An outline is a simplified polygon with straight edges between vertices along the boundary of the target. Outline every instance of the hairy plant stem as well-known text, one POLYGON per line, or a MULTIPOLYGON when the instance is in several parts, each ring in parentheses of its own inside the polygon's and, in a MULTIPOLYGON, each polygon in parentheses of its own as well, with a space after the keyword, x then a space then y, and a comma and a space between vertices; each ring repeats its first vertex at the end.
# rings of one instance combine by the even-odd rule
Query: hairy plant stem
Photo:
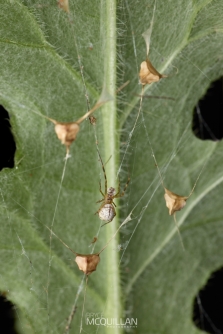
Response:
MULTIPOLYGON (((112 156, 106 167, 106 170, 109 186, 117 187, 116 172, 119 160, 118 156, 117 127, 117 112, 115 91, 116 91, 116 0, 107 0, 106 2, 102 0, 101 3, 103 13, 102 18, 104 17, 102 24, 103 47, 105 51, 104 56, 105 61, 104 66, 104 83, 108 91, 115 99, 105 105, 102 112, 104 133, 104 161, 107 161, 111 154, 112 156)), ((119 260, 118 253, 113 250, 117 243, 117 239, 116 237, 103 255, 106 256, 107 272, 107 301, 105 311, 105 317, 112 318, 119 320, 122 314, 120 281, 119 268, 118 269, 119 260)), ((108 241, 118 228, 118 208, 116 208, 117 216, 111 223, 102 228, 107 228, 107 239, 108 241)), ((122 329, 115 325, 115 328, 106 328, 106 333, 118 334, 122 333, 122 329)))

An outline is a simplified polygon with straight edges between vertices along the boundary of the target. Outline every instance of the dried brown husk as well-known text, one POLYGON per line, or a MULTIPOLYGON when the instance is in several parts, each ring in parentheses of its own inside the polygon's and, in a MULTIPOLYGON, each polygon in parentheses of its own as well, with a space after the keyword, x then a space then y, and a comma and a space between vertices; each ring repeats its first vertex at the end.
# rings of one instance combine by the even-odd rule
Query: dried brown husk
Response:
POLYGON ((90 275, 92 272, 96 271, 98 263, 100 262, 100 258, 98 254, 87 254, 89 255, 80 254, 76 253, 76 257, 75 260, 80 270, 84 272, 86 275, 90 275))
POLYGON ((180 210, 183 209, 186 204, 186 199, 187 201, 188 197, 178 195, 165 188, 165 192, 164 196, 166 203, 166 205, 169 210, 169 215, 174 215, 175 212, 180 210))
POLYGON ((66 123, 58 122, 54 121, 55 127, 55 131, 59 140, 60 140, 62 144, 66 146, 67 150, 69 150, 70 146, 74 140, 75 140, 80 128, 78 124, 75 122, 66 123))
POLYGON ((140 83, 143 85, 150 84, 154 82, 158 82, 161 78, 167 77, 166 75, 162 74, 159 73, 154 67, 150 61, 148 57, 145 62, 144 60, 141 64, 140 73, 139 71, 140 83))

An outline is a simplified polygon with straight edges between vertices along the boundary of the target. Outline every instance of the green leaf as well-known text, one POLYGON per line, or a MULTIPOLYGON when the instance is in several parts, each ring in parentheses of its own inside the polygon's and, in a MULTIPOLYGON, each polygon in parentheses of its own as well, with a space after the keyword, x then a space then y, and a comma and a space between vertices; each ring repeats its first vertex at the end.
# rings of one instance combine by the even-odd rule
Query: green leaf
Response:
MULTIPOLYGON (((223 40, 222 1, 190 1, 176 0, 171 2, 157 1, 154 17, 149 57, 156 69, 169 77, 146 87, 144 94, 167 97, 172 99, 143 98, 141 113, 135 128, 134 124, 139 110, 141 87, 138 83, 139 64, 146 58, 146 46, 141 34, 148 29, 152 18, 154 1, 143 1, 70 1, 70 16, 59 7, 55 1, 17 1, 1 0, 0 27, 1 52, 0 101, 9 112, 17 149, 14 170, 4 169, 0 174, 0 209, 1 221, 0 234, 1 260, 0 288, 16 306, 19 318, 17 325, 20 333, 63 333, 77 295, 77 308, 69 333, 79 333, 84 293, 83 275, 74 262, 74 255, 55 237, 50 242, 50 232, 44 225, 51 226, 58 237, 77 253, 91 253, 89 246, 101 223, 96 213, 100 205, 95 202, 101 198, 98 181, 104 177, 97 154, 95 133, 104 164, 111 156, 105 167, 109 186, 118 187, 117 174, 119 169, 122 189, 130 173, 131 182, 122 201, 115 200, 117 218, 101 229, 95 248, 97 253, 114 234, 120 223, 132 212, 132 221, 128 222, 101 255, 97 271, 89 277, 83 316, 83 329, 92 334, 98 327, 84 324, 88 313, 94 313, 118 320, 127 317, 137 319, 137 329, 132 329, 134 333, 173 334, 201 333, 192 322, 193 300, 212 272, 223 265, 222 237, 223 219, 221 207, 222 159, 222 142, 199 141, 191 131, 192 111, 198 100, 202 97, 212 81, 222 75, 222 46, 223 40), (94 113, 98 123, 94 127, 87 120, 80 125, 80 132, 72 145, 63 180, 65 149, 56 137, 53 125, 44 116, 63 122, 77 121, 87 110, 86 92, 91 108, 96 103, 104 86, 113 99, 94 113), (194 191, 185 208, 176 215, 186 252, 183 252, 173 219, 168 213, 163 197, 163 192, 149 143, 150 141, 167 188, 176 193, 185 196, 189 194, 204 163, 207 162, 194 191), (129 80, 130 84, 116 94, 116 90, 129 80), (117 247, 122 244, 120 252, 117 247)), ((128 330, 116 326, 109 328, 100 325, 98 333, 122 333, 128 330)))

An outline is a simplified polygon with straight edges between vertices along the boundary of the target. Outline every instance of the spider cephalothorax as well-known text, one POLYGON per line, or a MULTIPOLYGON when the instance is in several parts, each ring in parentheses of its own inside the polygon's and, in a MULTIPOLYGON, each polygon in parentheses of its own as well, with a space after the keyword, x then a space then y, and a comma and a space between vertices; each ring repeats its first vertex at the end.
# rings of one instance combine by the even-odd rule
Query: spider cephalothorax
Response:
POLYGON ((116 206, 114 202, 112 201, 116 198, 118 198, 124 196, 124 194, 129 182, 130 182, 130 178, 128 178, 127 182, 121 194, 120 191, 120 183, 119 181, 118 191, 115 195, 115 188, 111 187, 107 188, 107 179, 104 166, 100 155, 99 150, 98 152, 104 174, 105 182, 105 189, 103 194, 101 187, 101 181, 99 190, 103 197, 104 198, 96 203, 102 203, 99 209, 96 213, 98 214, 100 219, 106 222, 104 225, 112 221, 113 219, 116 215, 115 206, 116 206))
POLYGON ((115 188, 111 187, 109 187, 107 191, 107 198, 108 200, 114 198, 115 194, 115 188))

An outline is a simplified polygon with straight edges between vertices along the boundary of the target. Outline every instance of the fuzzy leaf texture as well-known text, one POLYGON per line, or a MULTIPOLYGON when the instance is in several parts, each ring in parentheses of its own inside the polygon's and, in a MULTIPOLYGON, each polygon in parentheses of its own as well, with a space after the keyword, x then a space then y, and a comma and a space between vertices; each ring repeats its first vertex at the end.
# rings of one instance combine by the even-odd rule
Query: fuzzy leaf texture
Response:
MULTIPOLYGON (((89 245, 99 229, 101 222, 95 213, 100 206, 95 202, 101 198, 98 181, 104 176, 96 151, 95 129, 101 154, 104 162, 112 155, 106 166, 108 185, 117 187, 117 172, 123 159, 120 174, 122 188, 130 173, 131 181, 122 200, 115 200, 117 215, 115 220, 101 228, 95 247, 95 253, 101 249, 132 210, 132 221, 125 225, 101 255, 97 270, 89 276, 83 320, 84 333, 94 333, 98 327, 85 324, 86 313, 102 313, 109 318, 137 318, 137 329, 132 328, 132 333, 169 334, 201 334, 192 322, 193 300, 212 272, 223 265, 222 233, 223 228, 222 197, 222 142, 201 141, 194 136, 191 129, 193 108, 212 82, 222 74, 223 4, 221 0, 191 0, 157 1, 154 17, 149 56, 153 65, 160 73, 169 75, 158 82, 145 87, 144 95, 167 96, 175 99, 144 98, 140 115, 126 154, 124 154, 139 108, 141 89, 138 76, 140 63, 146 59, 146 46, 142 35, 149 27, 152 19, 154 2, 141 0, 69 1, 70 15, 58 6, 56 1, 0 0, 0 102, 10 113, 12 128, 17 147, 14 170, 6 169, 0 172, 0 250, 0 288, 15 305, 20 319, 16 322, 19 333, 63 333, 83 276, 76 265, 73 254, 53 236, 50 259, 50 233, 44 225, 51 226, 53 220, 53 231, 68 245, 78 253, 87 254, 93 249, 89 245), (61 180, 64 165, 65 147, 57 140, 53 124, 39 114, 64 122, 75 121, 87 111, 86 96, 78 59, 80 60, 91 108, 96 103, 104 85, 113 99, 94 113, 97 123, 95 127, 87 120, 81 124, 79 133, 71 148, 62 185, 61 180), (164 193, 151 152, 148 137, 151 142, 166 187, 179 195, 188 196, 204 163, 208 160, 193 194, 182 211, 176 213, 186 251, 183 252, 172 216, 169 216, 164 200, 164 193), (116 94, 116 90, 129 80, 130 84, 116 94)), ((82 289, 77 302, 77 308, 69 333, 79 333, 84 292, 82 289)), ((128 329, 99 326, 98 333, 125 333, 128 329)))

